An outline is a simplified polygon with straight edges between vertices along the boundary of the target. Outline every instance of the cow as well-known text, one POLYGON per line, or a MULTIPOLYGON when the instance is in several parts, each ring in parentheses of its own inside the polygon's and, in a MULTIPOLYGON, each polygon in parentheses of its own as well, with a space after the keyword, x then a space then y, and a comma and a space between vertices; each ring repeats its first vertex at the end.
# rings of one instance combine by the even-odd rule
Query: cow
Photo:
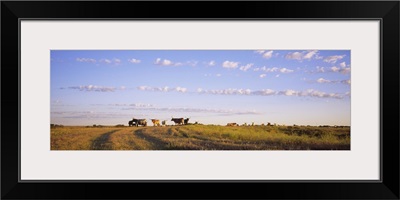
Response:
POLYGON ((153 126, 160 126, 160 120, 156 119, 151 119, 151 120, 153 124, 153 126))
POLYGON ((176 124, 174 125, 183 125, 184 123, 184 118, 172 118, 171 121, 172 121, 176 124))
POLYGON ((166 126, 166 120, 163 120, 162 122, 162 126, 166 126))
POLYGON ((236 123, 227 123, 227 126, 238 126, 238 124, 236 123))
POLYGON ((130 120, 129 122, 128 120, 128 126, 136 126, 136 122, 135 124, 134 120, 130 120))
POLYGON ((190 118, 186 118, 185 120, 184 118, 184 124, 187 125, 188 125, 188 122, 190 118))
POLYGON ((147 121, 144 119, 137 119, 133 118, 132 120, 128 122, 129 126, 134 126, 138 127, 139 125, 146 126, 147 126, 147 121))

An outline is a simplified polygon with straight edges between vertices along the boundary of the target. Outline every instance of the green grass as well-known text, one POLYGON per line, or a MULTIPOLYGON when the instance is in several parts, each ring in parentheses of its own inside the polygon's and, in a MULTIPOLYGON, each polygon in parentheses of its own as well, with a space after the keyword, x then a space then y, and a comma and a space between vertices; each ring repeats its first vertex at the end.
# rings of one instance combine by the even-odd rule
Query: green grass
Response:
POLYGON ((186 126, 148 127, 63 127, 51 128, 51 149, 54 150, 350 150, 350 127, 337 128, 333 127, 265 126, 242 126, 232 127, 212 125, 188 125, 186 126))

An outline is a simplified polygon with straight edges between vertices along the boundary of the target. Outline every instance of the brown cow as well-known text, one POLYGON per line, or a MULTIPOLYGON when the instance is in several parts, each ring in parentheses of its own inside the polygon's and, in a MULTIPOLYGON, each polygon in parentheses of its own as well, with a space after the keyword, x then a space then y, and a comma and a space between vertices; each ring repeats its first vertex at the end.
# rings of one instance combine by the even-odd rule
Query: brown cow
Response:
POLYGON ((151 119, 151 120, 153 124, 153 126, 160 126, 160 120, 156 119, 151 119))
POLYGON ((238 124, 236 123, 227 123, 227 126, 238 126, 238 124))

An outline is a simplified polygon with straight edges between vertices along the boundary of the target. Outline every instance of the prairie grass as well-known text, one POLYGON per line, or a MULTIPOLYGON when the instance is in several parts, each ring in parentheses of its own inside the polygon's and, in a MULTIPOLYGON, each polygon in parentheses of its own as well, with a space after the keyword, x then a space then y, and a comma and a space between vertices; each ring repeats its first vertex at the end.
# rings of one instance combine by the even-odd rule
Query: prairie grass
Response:
POLYGON ((350 150, 350 127, 342 127, 338 128, 332 127, 264 126, 246 126, 232 127, 212 125, 188 125, 186 126, 148 127, 104 127, 100 128, 92 127, 87 128, 83 127, 60 127, 51 129, 51 149, 54 150, 350 150))

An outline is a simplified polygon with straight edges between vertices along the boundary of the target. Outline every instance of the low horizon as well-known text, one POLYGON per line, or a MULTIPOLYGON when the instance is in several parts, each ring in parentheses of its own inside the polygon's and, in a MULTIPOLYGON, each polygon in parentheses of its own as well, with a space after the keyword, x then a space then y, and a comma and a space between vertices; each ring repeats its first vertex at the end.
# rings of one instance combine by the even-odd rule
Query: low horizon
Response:
POLYGON ((189 123, 198 123, 206 125, 225 125, 229 123, 264 125, 268 123, 290 126, 295 124, 301 126, 350 126, 350 104, 351 90, 350 50, 51 50, 50 92, 51 96, 51 124, 58 124, 66 126, 89 126, 95 125, 114 126, 120 124, 128 125, 128 121, 134 118, 148 120, 148 127, 153 125, 150 119, 166 120, 168 125, 174 125, 170 118, 190 118, 189 123))
MULTIPOLYGON (((50 124, 56 126, 57 126, 74 127, 91 127, 95 125, 98 126, 103 126, 110 127, 122 125, 127 126, 129 126, 127 122, 126 124, 98 124, 78 125, 74 125, 54 124, 50 124)), ((298 124, 271 124, 271 126, 309 126, 314 127, 325 126, 336 127, 334 126, 341 127, 348 127, 351 125, 334 125, 322 124, 318 125, 298 124)), ((224 124, 205 124, 199 123, 198 125, 202 125, 209 126, 207 125, 214 126, 227 126, 228 123, 224 124)), ((266 124, 254 124, 254 125, 247 123, 246 126, 269 126, 266 124)), ((153 124, 149 119, 147 126, 153 126, 153 124)), ((165 124, 168 126, 180 126, 182 125, 177 125, 170 123, 172 124, 165 124)), ((198 124, 192 123, 189 122, 189 125, 196 125, 198 124)), ((236 126, 243 126, 243 124, 239 124, 236 126)))

